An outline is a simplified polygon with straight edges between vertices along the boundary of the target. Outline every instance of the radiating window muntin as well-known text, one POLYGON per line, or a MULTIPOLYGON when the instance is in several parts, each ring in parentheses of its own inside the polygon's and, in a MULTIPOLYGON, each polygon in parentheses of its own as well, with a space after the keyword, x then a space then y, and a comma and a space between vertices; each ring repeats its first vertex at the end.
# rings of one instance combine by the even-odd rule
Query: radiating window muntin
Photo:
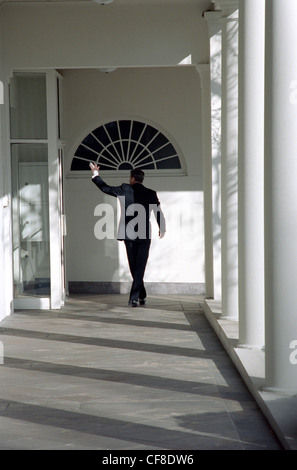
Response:
POLYGON ((136 168, 140 168, 144 170, 168 170, 182 172, 182 167, 180 158, 174 146, 163 133, 149 124, 139 121, 127 119, 109 122, 95 129, 84 138, 76 150, 71 166, 71 172, 80 172, 89 171, 89 162, 94 162, 100 165, 100 170, 107 171, 113 171, 130 170, 136 168))

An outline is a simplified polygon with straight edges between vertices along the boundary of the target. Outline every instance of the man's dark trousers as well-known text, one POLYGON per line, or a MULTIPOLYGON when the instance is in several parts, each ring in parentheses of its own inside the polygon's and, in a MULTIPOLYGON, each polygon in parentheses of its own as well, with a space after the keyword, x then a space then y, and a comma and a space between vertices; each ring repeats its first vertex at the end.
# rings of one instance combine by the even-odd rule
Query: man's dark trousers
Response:
POLYGON ((148 258, 151 241, 151 239, 136 239, 134 240, 124 240, 125 243, 127 254, 130 270, 133 280, 130 292, 130 301, 138 301, 138 299, 142 299, 142 300, 146 298, 146 291, 144 286, 143 279, 148 258))

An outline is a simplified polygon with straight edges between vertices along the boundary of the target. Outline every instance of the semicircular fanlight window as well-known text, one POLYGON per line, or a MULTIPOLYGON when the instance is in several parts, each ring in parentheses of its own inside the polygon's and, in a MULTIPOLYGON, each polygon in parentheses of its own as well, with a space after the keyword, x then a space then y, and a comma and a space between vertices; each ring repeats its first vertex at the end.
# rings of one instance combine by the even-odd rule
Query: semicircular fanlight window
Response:
POLYGON ((76 150, 71 165, 71 171, 89 171, 89 162, 94 162, 100 165, 100 170, 116 171, 129 170, 136 168, 140 168, 144 170, 181 169, 180 159, 173 145, 160 131, 148 124, 139 121, 129 120, 121 120, 107 123, 97 128, 91 132, 85 137, 76 150))

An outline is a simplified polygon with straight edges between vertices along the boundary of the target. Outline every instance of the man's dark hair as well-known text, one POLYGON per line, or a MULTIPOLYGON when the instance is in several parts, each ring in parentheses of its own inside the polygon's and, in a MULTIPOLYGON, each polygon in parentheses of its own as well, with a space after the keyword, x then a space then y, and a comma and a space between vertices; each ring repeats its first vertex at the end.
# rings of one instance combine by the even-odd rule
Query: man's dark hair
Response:
POLYGON ((144 173, 141 169, 136 169, 138 168, 131 170, 131 174, 130 172, 131 177, 134 177, 136 181, 142 183, 144 179, 145 174, 144 173))

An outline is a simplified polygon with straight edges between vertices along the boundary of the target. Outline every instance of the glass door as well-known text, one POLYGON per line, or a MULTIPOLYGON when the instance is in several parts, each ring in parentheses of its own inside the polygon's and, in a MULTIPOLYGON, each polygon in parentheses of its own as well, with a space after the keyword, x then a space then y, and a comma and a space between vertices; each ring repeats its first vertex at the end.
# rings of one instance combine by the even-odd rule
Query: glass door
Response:
POLYGON ((14 273, 14 289, 15 297, 26 296, 50 296, 50 257, 48 179, 47 144, 12 144, 11 151, 13 166, 13 251, 14 273))
POLYGON ((62 182, 60 173, 61 159, 58 150, 58 106, 55 71, 38 73, 15 73, 10 84, 10 122, 11 144, 12 192, 12 214, 13 224, 12 229, 14 288, 14 308, 60 308, 64 297, 64 286, 62 276, 62 269, 63 259, 61 253, 62 238, 61 221, 61 214, 62 182), (57 283, 57 274, 59 279, 57 283))

